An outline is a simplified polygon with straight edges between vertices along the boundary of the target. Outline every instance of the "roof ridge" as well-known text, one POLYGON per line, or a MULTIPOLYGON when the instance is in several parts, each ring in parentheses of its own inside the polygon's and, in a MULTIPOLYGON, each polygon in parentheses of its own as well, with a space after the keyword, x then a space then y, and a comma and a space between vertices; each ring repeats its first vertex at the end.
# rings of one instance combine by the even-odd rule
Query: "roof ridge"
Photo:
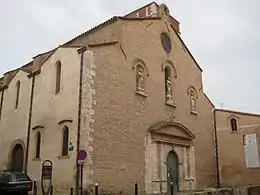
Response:
POLYGON ((97 25, 82 33, 78 35, 72 39, 68 41, 61 45, 62 46, 64 46, 70 43, 79 37, 88 33, 90 33, 90 32, 95 30, 103 26, 103 25, 115 22, 119 17, 120 16, 113 16, 113 17, 97 25))
POLYGON ((216 108, 213 110, 218 111, 227 112, 237 114, 241 114, 245 115, 256 116, 260 117, 260 113, 249 112, 236 110, 226 109, 222 109, 216 108))

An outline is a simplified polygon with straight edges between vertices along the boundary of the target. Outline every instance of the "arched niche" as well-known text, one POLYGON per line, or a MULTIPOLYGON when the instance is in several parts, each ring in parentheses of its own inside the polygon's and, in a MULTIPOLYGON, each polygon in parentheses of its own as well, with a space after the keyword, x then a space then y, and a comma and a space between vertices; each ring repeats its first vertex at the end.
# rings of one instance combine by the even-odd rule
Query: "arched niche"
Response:
POLYGON ((194 86, 191 85, 188 87, 187 94, 190 95, 192 94, 192 91, 194 93, 196 98, 198 98, 198 96, 197 91, 194 86))
POLYGON ((133 62, 132 67, 133 71, 134 69, 135 71, 138 66, 142 66, 145 71, 146 76, 149 76, 149 70, 147 64, 142 60, 138 58, 136 58, 133 62))

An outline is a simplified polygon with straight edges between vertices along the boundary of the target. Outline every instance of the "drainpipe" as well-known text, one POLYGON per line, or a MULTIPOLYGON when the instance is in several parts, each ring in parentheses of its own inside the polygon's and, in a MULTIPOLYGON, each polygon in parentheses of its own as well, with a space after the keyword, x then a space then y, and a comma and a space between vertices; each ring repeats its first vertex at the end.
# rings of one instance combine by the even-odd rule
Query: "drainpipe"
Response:
POLYGON ((35 79, 35 75, 40 73, 40 71, 37 71, 33 73, 29 75, 28 74, 28 78, 31 78, 32 77, 31 91, 30 98, 29 112, 28 117, 28 121, 27 138, 26 151, 25 162, 25 166, 24 170, 26 174, 27 173, 28 163, 29 150, 30 138, 31 123, 32 111, 33 101, 34 91, 35 79))
POLYGON ((215 144, 215 149, 216 165, 216 170, 217 184, 217 188, 220 188, 220 177, 219 164, 219 160, 218 145, 217 133, 216 126, 216 111, 217 110, 213 109, 213 115, 214 131, 214 136, 215 140, 214 138, 215 144))
MULTIPOLYGON (((78 117, 77 134, 77 152, 79 151, 80 147, 80 139, 81 121, 81 116, 82 98, 82 86, 83 70, 83 66, 84 52, 87 50, 86 47, 81 47, 83 48, 78 49, 78 54, 80 54, 80 72, 79 89, 79 93, 78 110, 78 117)), ((76 188, 76 194, 78 195, 79 187, 79 178, 80 180, 79 166, 77 156, 76 159, 76 185, 75 190, 76 188)))

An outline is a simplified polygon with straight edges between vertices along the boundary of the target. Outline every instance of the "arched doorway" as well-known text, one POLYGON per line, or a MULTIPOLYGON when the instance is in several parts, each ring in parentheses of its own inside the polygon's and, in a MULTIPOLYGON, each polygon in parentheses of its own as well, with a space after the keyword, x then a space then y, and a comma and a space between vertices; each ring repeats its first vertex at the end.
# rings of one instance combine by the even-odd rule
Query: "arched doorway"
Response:
POLYGON ((179 191, 179 169, 178 164, 179 160, 178 156, 174 151, 170 151, 167 156, 167 182, 168 186, 167 191, 170 192, 171 188, 171 182, 173 182, 174 190, 175 192, 179 191))
POLYGON ((11 157, 10 166, 10 170, 17 171, 22 171, 23 169, 24 157, 24 153, 23 148, 21 144, 16 144, 12 150, 11 157))

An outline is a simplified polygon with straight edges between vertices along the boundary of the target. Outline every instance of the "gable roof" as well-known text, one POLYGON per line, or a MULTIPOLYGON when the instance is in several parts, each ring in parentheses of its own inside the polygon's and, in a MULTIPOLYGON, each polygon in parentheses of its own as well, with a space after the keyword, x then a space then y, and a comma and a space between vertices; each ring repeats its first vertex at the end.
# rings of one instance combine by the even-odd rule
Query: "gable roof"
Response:
POLYGON ((78 38, 79 38, 85 35, 89 35, 88 34, 100 29, 110 24, 114 23, 119 20, 130 20, 128 21, 135 20, 157 20, 162 18, 160 17, 149 17, 141 18, 131 17, 127 17, 115 16, 98 25, 78 35, 72 39, 68 41, 61 45, 63 46, 67 46, 72 42, 78 38))
POLYGON ((227 112, 231 114, 233 114, 246 115, 251 116, 260 117, 260 114, 248 112, 234 110, 224 109, 214 109, 215 112, 218 112, 216 111, 221 112, 227 112))
POLYGON ((39 58, 40 58, 38 64, 36 61, 37 65, 37 68, 35 68, 29 73, 31 73, 38 70, 55 52, 60 48, 79 48, 83 46, 70 46, 60 45, 54 49, 51 50, 38 55, 34 57, 34 59, 39 58))
POLYGON ((30 62, 22 66, 20 69, 21 70, 27 73, 31 73, 32 65, 33 65, 33 61, 30 62))
MULTIPOLYGON (((115 16, 107 20, 88 30, 82 33, 70 40, 61 45, 54 49, 50 50, 46 52, 40 53, 33 57, 33 59, 42 58, 41 62, 38 65, 40 66, 54 53, 58 47, 63 47, 67 46, 73 41, 80 37, 104 27, 115 22, 120 19, 125 20, 139 20, 156 19, 160 19, 159 17, 155 17, 139 18, 127 18, 119 16, 115 16)), ((36 65, 32 62, 35 60, 33 60, 19 68, 15 69, 9 71, 4 73, 4 75, 20 70, 24 71, 28 73, 32 73, 32 71, 34 71, 33 66, 36 65)), ((148 4, 143 6, 144 7, 139 8, 131 13, 132 13, 145 7, 146 6, 148 6, 154 3, 158 6, 158 4, 154 2, 152 2, 148 4)), ((126 15, 129 15, 130 13, 129 14, 126 15)), ((3 79, 4 81, 4 78, 3 79)))
MULTIPOLYGON (((33 57, 33 61, 30 62, 20 68, 10 71, 4 74, 5 75, 11 73, 11 72, 20 70, 24 71, 28 73, 31 73, 36 70, 40 68, 52 55, 59 47, 65 47, 70 45, 70 43, 82 36, 86 35, 115 22, 119 20, 127 20, 131 21, 140 20, 157 20, 162 18, 160 17, 126 17, 128 16, 135 12, 153 4, 154 4, 158 7, 159 5, 155 2, 154 1, 148 4, 147 4, 142 7, 135 10, 129 13, 122 17, 118 16, 115 16, 96 26, 77 36, 58 47, 49 51, 42 53, 39 54, 33 57)), ((184 42, 177 31, 174 30, 175 33, 195 63, 200 70, 202 71, 202 70, 184 42)), ((170 15, 168 16, 172 19, 173 19, 179 23, 179 22, 170 15)), ((13 76, 9 77, 11 78, 9 82, 8 83, 12 80, 13 76)))
POLYGON ((56 48, 48 51, 41 54, 39 54, 33 58, 34 60, 33 59, 34 64, 32 65, 37 66, 37 68, 35 67, 36 69, 41 67, 55 52, 58 48, 57 46, 56 48))
MULTIPOLYGON (((33 60, 19 68, 6 72, 3 77, 0 78, 0 89, 7 87, 12 80, 15 76, 20 70, 25 72, 29 74, 28 77, 29 77, 36 72, 39 71, 39 68, 53 55, 58 48, 66 48, 66 46, 58 46, 56 48, 46 52, 39 54, 34 57, 33 56, 33 60)), ((75 49, 75 47, 78 48, 82 46, 73 46, 75 49)))
POLYGON ((103 22, 92 28, 84 32, 79 35, 68 41, 63 44, 62 45, 64 46, 69 44, 78 38, 88 34, 89 33, 90 33, 104 27, 109 24, 111 24, 117 21, 118 19, 119 18, 115 16, 109 19, 104 22, 103 22))
MULTIPOLYGON (((153 2, 156 6, 160 6, 155 2, 154 1, 150 3, 145 5, 144 6, 133 11, 129 13, 122 17, 118 16, 115 16, 104 22, 98 25, 83 33, 77 36, 62 45, 67 45, 74 41, 75 40, 80 37, 88 34, 106 26, 115 22, 118 20, 130 20, 128 21, 135 20, 157 20, 162 18, 160 17, 127 17, 133 13, 137 12, 142 9, 153 4, 153 2)), ((185 43, 184 42, 179 33, 174 29, 173 30, 176 35, 181 42, 185 49, 189 54, 192 59, 201 72, 204 70, 201 68, 196 60, 185 43)), ((170 15, 169 16, 170 18, 178 23, 180 22, 170 15)))
POLYGON ((14 69, 16 70, 9 71, 9 72, 4 74, 3 80, 3 84, 2 87, 7 87, 11 81, 19 71, 19 69, 14 69))

